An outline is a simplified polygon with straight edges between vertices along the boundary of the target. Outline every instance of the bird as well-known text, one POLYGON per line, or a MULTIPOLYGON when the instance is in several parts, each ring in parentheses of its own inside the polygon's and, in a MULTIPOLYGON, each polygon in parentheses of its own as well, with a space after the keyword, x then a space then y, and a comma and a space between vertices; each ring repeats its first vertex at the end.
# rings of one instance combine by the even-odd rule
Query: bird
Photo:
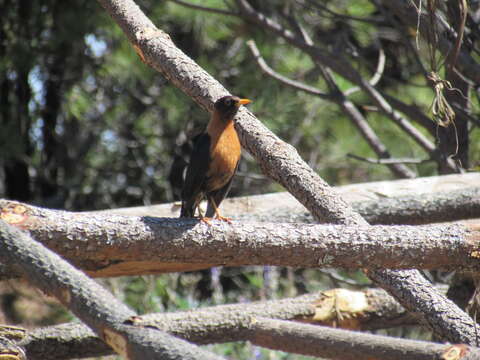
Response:
POLYGON ((227 195, 231 187, 233 178, 237 170, 241 154, 241 145, 236 131, 233 124, 233 119, 241 105, 249 104, 251 100, 234 96, 223 96, 214 103, 214 109, 205 131, 195 138, 181 194, 182 204, 180 217, 195 217, 195 212, 198 208, 200 220, 208 224, 212 218, 224 221, 231 222, 230 218, 221 216, 218 209, 221 202, 227 195), (205 197, 209 203, 204 217, 199 207, 200 203, 205 197))

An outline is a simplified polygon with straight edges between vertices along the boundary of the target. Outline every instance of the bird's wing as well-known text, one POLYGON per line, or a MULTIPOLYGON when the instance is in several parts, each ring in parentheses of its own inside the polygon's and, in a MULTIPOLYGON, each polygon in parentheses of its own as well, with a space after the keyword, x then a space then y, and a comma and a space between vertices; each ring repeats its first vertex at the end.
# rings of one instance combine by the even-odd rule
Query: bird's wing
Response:
POLYGON ((223 187, 208 194, 207 193, 208 199, 208 204, 206 213, 205 217, 213 217, 215 213, 215 209, 213 205, 212 206, 211 201, 212 199, 215 203, 216 207, 218 208, 220 204, 227 195, 230 190, 234 176, 238 168, 239 162, 238 160, 234 171, 233 174, 229 180, 223 187))
POLYGON ((199 194, 206 179, 206 175, 211 161, 210 154, 210 136, 205 133, 195 137, 193 148, 190 157, 190 161, 188 166, 182 191, 182 202, 186 202, 193 201, 195 197, 199 194))

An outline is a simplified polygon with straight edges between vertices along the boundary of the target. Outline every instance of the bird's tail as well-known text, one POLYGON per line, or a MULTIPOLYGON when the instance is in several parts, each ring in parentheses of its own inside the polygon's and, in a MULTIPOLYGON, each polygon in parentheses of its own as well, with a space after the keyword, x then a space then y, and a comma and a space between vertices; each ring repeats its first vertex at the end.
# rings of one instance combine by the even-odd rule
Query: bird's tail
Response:
POLYGON ((194 204, 189 204, 189 202, 184 201, 182 204, 180 215, 180 217, 194 217, 195 209, 194 204))

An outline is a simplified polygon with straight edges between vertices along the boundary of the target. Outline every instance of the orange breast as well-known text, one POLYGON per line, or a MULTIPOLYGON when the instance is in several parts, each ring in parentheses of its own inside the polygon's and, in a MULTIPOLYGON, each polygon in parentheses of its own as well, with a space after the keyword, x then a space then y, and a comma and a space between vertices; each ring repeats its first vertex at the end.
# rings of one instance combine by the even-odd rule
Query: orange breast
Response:
POLYGON ((241 146, 236 132, 233 126, 233 121, 230 121, 228 124, 216 127, 215 128, 209 127, 209 133, 211 137, 211 148, 210 146, 211 162, 207 175, 209 179, 207 183, 207 191, 213 191, 219 189, 227 184, 227 183, 234 174, 236 167, 241 155, 241 146))

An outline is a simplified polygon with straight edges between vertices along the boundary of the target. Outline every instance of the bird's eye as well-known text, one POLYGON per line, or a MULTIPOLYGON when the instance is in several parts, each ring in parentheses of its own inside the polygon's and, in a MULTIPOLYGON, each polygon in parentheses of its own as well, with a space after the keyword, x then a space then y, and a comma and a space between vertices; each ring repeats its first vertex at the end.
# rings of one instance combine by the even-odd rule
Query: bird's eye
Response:
POLYGON ((231 99, 227 99, 225 100, 225 104, 227 107, 231 106, 232 102, 232 100, 231 99))

